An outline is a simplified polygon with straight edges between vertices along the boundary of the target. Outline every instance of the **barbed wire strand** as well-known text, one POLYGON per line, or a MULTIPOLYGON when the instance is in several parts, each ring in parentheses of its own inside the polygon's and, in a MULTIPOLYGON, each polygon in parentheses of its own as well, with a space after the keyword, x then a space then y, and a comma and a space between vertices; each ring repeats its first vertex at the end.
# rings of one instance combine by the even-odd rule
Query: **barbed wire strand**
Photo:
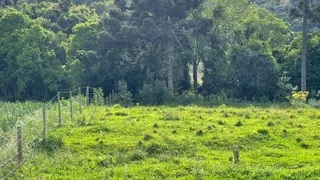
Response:
MULTIPOLYGON (((22 151, 17 152, 16 154, 11 157, 6 161, 5 162, 3 165, 0 166, 3 167, 10 162, 20 153, 24 150, 31 144, 33 143, 36 138, 40 138, 42 133, 41 131, 40 133, 36 134, 38 136, 35 138, 33 138, 29 141, 24 146, 21 150, 22 151)), ((22 138, 21 140, 23 140, 22 138)))
MULTIPOLYGON (((24 139, 20 139, 22 140, 17 140, 9 143, 13 145, 9 146, 7 146, 3 152, 3 154, 7 152, 9 150, 16 146, 17 143, 23 140, 26 140, 24 139)), ((31 137, 29 136, 33 134, 31 133, 36 131, 34 130, 39 130, 39 128, 41 128, 41 124, 40 127, 38 127, 35 126, 30 129, 26 128, 28 131, 28 132, 32 132, 28 134, 24 134, 25 137, 31 137)), ((13 139, 17 139, 13 137, 16 137, 16 135, 15 133, 11 138, 13 139)), ((24 127, 28 126, 26 124, 25 126, 21 126, 23 131, 24 127)), ((43 122, 41 121, 37 122, 39 123, 43 122)))
MULTIPOLYGON (((6 179, 20 167, 23 163, 27 161, 26 158, 27 159, 31 156, 26 156, 25 154, 24 158, 25 156, 25 160, 24 160, 21 162, 16 166, 15 167, 13 170, 9 171, 9 173, 4 176, 3 179, 4 180, 6 179)), ((36 143, 35 146, 35 147, 39 145, 38 144, 42 141, 40 141, 36 143)), ((31 152, 27 153, 29 154, 33 154, 31 153, 36 149, 32 149, 31 152)), ((16 154, 16 156, 22 151, 24 150, 24 147, 21 151, 16 154)))
MULTIPOLYGON (((32 137, 30 141, 28 143, 24 144, 24 147, 18 152, 5 161, 4 162, 1 166, 1 168, 5 167, 7 164, 11 162, 14 158, 18 156, 18 154, 27 149, 31 144, 35 142, 36 139, 41 137, 42 131, 39 132, 34 135, 31 134, 33 133, 27 134, 28 136, 26 137, 32 137)), ((3 178, 4 179, 8 178, 11 174, 17 170, 25 161, 23 161, 20 163, 3 178)), ((6 148, 5 151, 6 152, 16 146, 17 143, 26 139, 22 139, 20 140, 11 142, 12 145, 6 148)), ((52 102, 53 102, 56 97, 57 99, 58 93, 51 99, 51 100, 43 105, 41 109, 48 106, 48 105, 52 105, 51 107, 53 106, 52 102)), ((52 130, 56 128, 56 123, 52 122, 54 123, 48 128, 47 132, 49 132, 52 130)), ((75 92, 76 90, 78 93, 80 88, 80 93, 81 91, 81 89, 87 89, 87 87, 81 87, 77 89, 71 91, 71 92, 75 92)), ((34 132, 35 129, 41 128, 41 126, 39 127, 33 127, 32 129, 28 129, 29 132, 34 132)), ((36 122, 36 124, 41 123, 41 118, 36 118, 40 120, 36 122)), ((25 123, 22 127, 26 127, 30 124, 25 123)), ((6 139, 11 139, 14 137, 13 133, 11 134, 13 135, 6 139)), ((65 94, 70 93, 70 92, 58 92, 60 93, 65 94)), ((30 154, 36 149, 32 148, 31 152, 28 153, 30 154)), ((38 141, 35 145, 36 146, 42 141, 38 141)), ((32 115, 36 114, 36 112, 31 112, 32 115)), ((25 160, 26 159, 31 156, 25 156, 25 160)), ((89 92, 90 95, 95 94, 90 92, 89 92)), ((94 88, 89 87, 89 90, 94 88)), ((39 109, 40 110, 35 110, 37 111, 41 110, 39 109)), ((97 168, 96 166, 95 170, 97 168)), ((79 95, 81 94, 76 94, 79 95)))

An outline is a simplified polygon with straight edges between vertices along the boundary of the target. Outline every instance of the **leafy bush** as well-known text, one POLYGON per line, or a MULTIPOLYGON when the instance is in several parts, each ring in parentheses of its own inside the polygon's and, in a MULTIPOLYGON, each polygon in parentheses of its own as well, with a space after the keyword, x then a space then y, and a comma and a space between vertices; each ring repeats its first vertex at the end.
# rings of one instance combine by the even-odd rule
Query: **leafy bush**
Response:
POLYGON ((313 107, 320 108, 320 100, 318 100, 314 98, 308 100, 308 105, 312 106, 313 107))
POLYGON ((175 98, 176 102, 178 102, 179 105, 185 105, 183 106, 190 105, 197 105, 204 104, 204 99, 205 99, 201 94, 197 94, 192 91, 184 91, 183 93, 175 98))
POLYGON ((118 82, 118 102, 121 106, 125 107, 129 107, 132 106, 133 102, 133 97, 132 93, 128 90, 127 83, 123 80, 118 82))
POLYGON ((102 88, 94 88, 94 92, 93 103, 96 105, 103 105, 104 103, 104 97, 102 88))
POLYGON ((308 101, 308 105, 309 105, 313 107, 320 108, 320 90, 317 92, 312 93, 312 99, 311 97, 308 101))
POLYGON ((166 82, 162 80, 156 79, 155 79, 153 74, 148 71, 147 74, 147 79, 144 84, 142 88, 139 92, 139 97, 142 104, 147 105, 156 105, 165 104, 170 99, 170 95, 166 82))
POLYGON ((62 147, 63 145, 62 137, 48 136, 46 140, 43 140, 39 143, 35 143, 38 144, 37 147, 38 148, 45 151, 49 154, 52 154, 53 153, 62 147))
POLYGON ((274 96, 274 100, 282 102, 283 101, 285 101, 287 96, 290 96, 290 94, 294 89, 294 88, 291 83, 290 85, 290 80, 291 78, 286 76, 287 72, 285 71, 280 78, 277 84, 278 88, 278 89, 275 95, 274 96))
POLYGON ((307 91, 303 91, 305 92, 299 91, 300 92, 293 91, 291 95, 292 96, 287 96, 287 98, 294 107, 302 107, 306 106, 307 96, 308 98, 309 92, 307 91))

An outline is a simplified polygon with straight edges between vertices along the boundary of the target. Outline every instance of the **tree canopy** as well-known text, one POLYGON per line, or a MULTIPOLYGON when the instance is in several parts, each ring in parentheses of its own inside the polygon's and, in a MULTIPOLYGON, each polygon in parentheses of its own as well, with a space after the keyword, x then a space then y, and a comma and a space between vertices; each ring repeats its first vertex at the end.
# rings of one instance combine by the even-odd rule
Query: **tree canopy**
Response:
MULTIPOLYGON (((299 1, 261 0, 117 0, 46 0, 42 1, 32 0, 1 0, 0 9, 0 87, 0 100, 24 100, 28 99, 43 100, 49 99, 55 92, 82 86, 102 87, 106 95, 114 91, 123 91, 118 88, 119 84, 127 86, 125 91, 131 91, 135 101, 152 102, 142 98, 156 92, 161 92, 159 97, 152 100, 158 104, 169 98, 164 95, 168 92, 171 96, 189 91, 208 96, 215 94, 226 94, 231 97, 242 99, 266 98, 270 100, 282 99, 276 95, 283 90, 279 84, 284 73, 291 79, 285 83, 300 87, 302 33, 301 8, 299 1)), ((320 4, 314 3, 308 12, 310 34, 307 49, 307 90, 320 90, 319 40, 320 4)))

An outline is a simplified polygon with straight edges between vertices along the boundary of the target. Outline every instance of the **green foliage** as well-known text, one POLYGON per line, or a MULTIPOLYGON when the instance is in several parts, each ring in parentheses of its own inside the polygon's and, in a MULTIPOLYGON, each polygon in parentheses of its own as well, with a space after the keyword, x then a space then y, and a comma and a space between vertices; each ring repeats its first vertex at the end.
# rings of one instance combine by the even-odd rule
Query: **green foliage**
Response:
POLYGON ((196 105, 203 104, 205 99, 201 94, 197 94, 191 91, 185 91, 180 95, 174 98, 177 99, 174 101, 178 104, 186 106, 189 105, 196 105))
MULTIPOLYGON (((92 1, 76 0, 22 1, 9 0, 1 2, 0 17, 0 79, 0 98, 6 100, 23 100, 30 99, 43 100, 50 99, 59 90, 65 90, 81 86, 103 87, 105 94, 111 94, 107 100, 110 105, 118 103, 124 106, 132 106, 131 101, 148 105, 161 104, 201 104, 206 96, 211 104, 242 99, 262 103, 275 101, 282 101, 291 88, 290 84, 295 86, 300 84, 300 63, 301 35, 295 32, 302 22, 298 19, 289 18, 289 10, 292 6, 297 15, 301 15, 301 1, 231 0, 200 0, 158 1, 96 0, 92 1), (120 96, 117 85, 120 80, 126 82, 126 87, 120 96), (169 95, 167 86, 173 82, 174 92, 169 95), (190 92, 191 76, 194 82, 193 88, 197 95, 190 92), (148 70, 153 73, 153 77, 147 81, 148 70), (175 99, 170 95, 180 93, 175 99), (280 72, 287 72, 285 79, 280 72), (168 71, 172 68, 172 77, 168 71)), ((319 83, 319 25, 309 23, 311 31, 307 59, 307 90, 320 90, 319 83)), ((314 1, 307 14, 312 22, 319 22, 319 3, 314 1)))
POLYGON ((309 103, 307 104, 313 107, 320 108, 320 90, 315 94, 317 95, 315 95, 311 98, 309 99, 307 103, 309 103))
POLYGON ((147 79, 144 84, 142 88, 139 93, 139 98, 141 102, 142 103, 146 105, 158 105, 163 104, 169 101, 170 100, 170 96, 169 91, 167 87, 167 85, 165 81, 157 79, 154 78, 154 74, 150 72, 147 75, 147 79))
POLYGON ((2 132, 6 132, 15 126, 17 122, 20 118, 22 118, 27 115, 33 114, 36 110, 40 109, 42 105, 42 103, 38 102, 19 102, 13 103, 5 102, 1 102, 0 105, 0 112, 2 115, 0 119, 0 128, 2 132))
POLYGON ((118 82, 118 94, 117 96, 119 104, 124 107, 128 107, 132 106, 133 101, 133 97, 132 93, 128 90, 127 83, 123 80, 118 82))
POLYGON ((236 87, 241 95, 251 100, 255 95, 259 97, 266 96, 272 98, 276 91, 278 79, 277 74, 277 65, 273 57, 267 54, 256 54, 250 50, 241 48, 235 48, 231 53, 231 64, 233 68, 234 75, 237 86, 236 87))
POLYGON ((104 96, 102 88, 94 88, 93 93, 94 93, 93 98, 93 104, 98 105, 104 105, 104 96))
POLYGON ((57 151, 62 148, 63 144, 63 142, 62 137, 48 136, 46 140, 42 140, 40 143, 36 143, 39 144, 35 147, 33 148, 36 148, 40 150, 42 150, 51 155, 52 154, 56 151, 57 151))
POLYGON ((278 89, 275 95, 274 94, 274 99, 278 101, 283 102, 286 98, 286 97, 290 95, 294 88, 293 87, 290 83, 290 79, 292 78, 286 76, 287 72, 284 72, 282 76, 279 79, 278 84, 277 82, 278 89))

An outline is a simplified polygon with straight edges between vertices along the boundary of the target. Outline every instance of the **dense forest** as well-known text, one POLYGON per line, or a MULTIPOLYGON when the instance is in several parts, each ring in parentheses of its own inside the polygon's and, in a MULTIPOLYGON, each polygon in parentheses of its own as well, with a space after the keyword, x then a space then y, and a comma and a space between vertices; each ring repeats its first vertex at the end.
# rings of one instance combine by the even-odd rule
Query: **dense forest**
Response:
MULTIPOLYGON (((57 92, 83 86, 102 87, 106 96, 113 92, 130 92, 129 96, 137 102, 145 102, 149 104, 160 104, 170 97, 193 93, 203 96, 218 95, 230 98, 251 100, 260 99, 283 101, 294 88, 300 88, 301 74, 302 28, 303 1, 295 0, 127 0, 0 0, 0 100, 48 100, 57 92)), ((306 76, 307 90, 314 93, 320 89, 320 4, 317 0, 310 0, 307 5, 308 29, 306 76)))

